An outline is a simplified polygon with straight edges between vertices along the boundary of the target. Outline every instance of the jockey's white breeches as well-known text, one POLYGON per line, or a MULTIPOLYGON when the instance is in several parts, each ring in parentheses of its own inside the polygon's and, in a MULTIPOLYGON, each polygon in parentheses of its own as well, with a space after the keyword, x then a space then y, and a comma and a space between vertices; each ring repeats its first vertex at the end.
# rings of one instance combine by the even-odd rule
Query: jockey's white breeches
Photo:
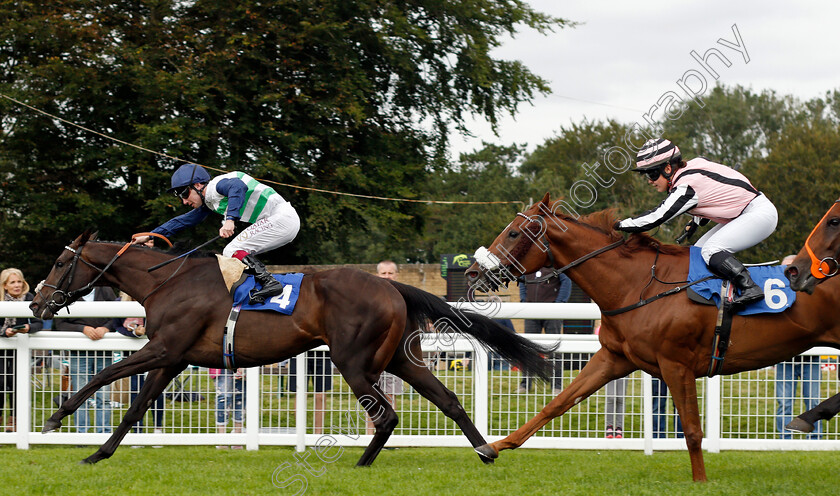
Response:
POLYGON ((300 220, 296 211, 290 203, 276 195, 269 198, 269 202, 264 211, 264 215, 237 235, 223 250, 223 255, 229 257, 239 250, 243 250, 251 254, 259 254, 285 245, 293 241, 300 229, 300 220))
POLYGON ((754 246, 769 236, 775 230, 778 220, 777 208, 762 194, 753 199, 739 216, 725 224, 718 224, 708 231, 696 242, 695 246, 701 247, 701 256, 708 266, 710 256, 724 250, 734 253, 754 246))

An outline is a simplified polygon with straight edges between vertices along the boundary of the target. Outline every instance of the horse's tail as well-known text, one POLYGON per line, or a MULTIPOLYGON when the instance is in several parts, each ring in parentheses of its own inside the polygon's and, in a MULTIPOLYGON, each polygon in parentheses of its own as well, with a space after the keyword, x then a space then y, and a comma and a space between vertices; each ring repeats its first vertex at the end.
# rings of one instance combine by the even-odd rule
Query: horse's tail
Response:
POLYGON ((425 323, 431 322, 438 332, 452 332, 473 337, 483 346, 494 351, 529 375, 541 377, 548 382, 551 378, 555 369, 545 357, 557 347, 543 347, 536 343, 524 338, 490 318, 468 310, 454 308, 436 296, 414 287, 394 281, 390 281, 402 296, 406 303, 408 320, 425 329, 425 323))

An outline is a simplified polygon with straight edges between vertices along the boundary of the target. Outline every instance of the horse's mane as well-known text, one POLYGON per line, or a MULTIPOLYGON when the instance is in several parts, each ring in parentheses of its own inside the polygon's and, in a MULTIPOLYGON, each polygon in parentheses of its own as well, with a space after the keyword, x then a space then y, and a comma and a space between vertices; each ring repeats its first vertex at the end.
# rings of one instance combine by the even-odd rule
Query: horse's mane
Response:
MULTIPOLYGON (((658 251, 663 254, 670 255, 678 255, 686 252, 687 248, 679 245, 665 244, 649 235, 644 233, 634 233, 627 237, 625 243, 619 247, 620 253, 625 256, 629 256, 642 250, 651 251, 658 251)), ((622 238, 623 234, 613 228, 616 221, 620 220, 617 216, 615 208, 609 208, 577 218, 560 216, 564 219, 591 228, 608 236, 610 241, 617 241, 622 238)))

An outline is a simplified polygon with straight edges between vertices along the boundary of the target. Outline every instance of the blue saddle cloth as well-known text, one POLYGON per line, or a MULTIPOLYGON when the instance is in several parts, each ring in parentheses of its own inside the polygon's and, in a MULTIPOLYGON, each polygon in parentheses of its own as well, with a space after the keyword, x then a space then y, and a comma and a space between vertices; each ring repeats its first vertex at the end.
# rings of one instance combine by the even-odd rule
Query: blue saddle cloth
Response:
POLYGON ((275 274, 274 278, 279 281, 283 288, 282 293, 267 300, 262 304, 252 305, 248 303, 250 290, 255 287, 255 283, 254 276, 249 276, 234 290, 233 299, 234 301, 233 306, 241 305, 241 310, 257 310, 274 311, 289 315, 293 312, 299 296, 301 282, 303 278, 303 273, 288 273, 286 274, 275 274))
MULTIPOLYGON (((748 267, 751 276, 758 286, 762 288, 765 294, 764 299, 748 305, 737 312, 738 315, 748 315, 764 313, 779 313, 790 307, 795 301, 796 293, 788 287, 789 280, 784 274, 785 266, 781 264, 776 266, 762 266, 748 267)), ((691 282, 712 275, 701 256, 700 247, 690 246, 690 261, 688 281, 691 282)), ((713 278, 690 287, 699 295, 714 301, 719 307, 721 302, 721 290, 722 280, 718 278, 713 278)))

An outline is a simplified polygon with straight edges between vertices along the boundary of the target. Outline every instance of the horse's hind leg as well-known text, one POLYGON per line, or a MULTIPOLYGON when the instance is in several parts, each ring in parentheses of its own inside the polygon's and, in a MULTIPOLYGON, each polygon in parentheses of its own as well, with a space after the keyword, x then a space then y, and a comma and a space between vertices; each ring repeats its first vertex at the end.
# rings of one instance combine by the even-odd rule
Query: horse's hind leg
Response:
POLYGON ((101 460, 112 456, 122 440, 134 424, 138 422, 171 381, 175 377, 187 367, 188 362, 183 362, 173 366, 152 370, 148 375, 142 387, 117 428, 105 443, 92 455, 84 459, 81 463, 93 464, 101 460))
MULTIPOLYGON (((469 417, 456 395, 442 384, 438 378, 430 371, 422 361, 422 352, 417 338, 408 341, 410 349, 408 354, 401 348, 396 351, 395 355, 386 370, 400 377, 410 384, 420 394, 432 403, 457 424, 474 448, 486 444, 485 440, 469 417)), ((482 454, 478 453, 483 463, 493 463, 493 459, 482 454)))
POLYGON ((375 433, 370 443, 357 463, 357 466, 367 466, 371 465, 391 435, 398 422, 397 415, 391 406, 381 393, 374 387, 375 378, 371 379, 370 375, 358 370, 349 369, 334 361, 341 373, 372 421, 375 427, 375 433))

